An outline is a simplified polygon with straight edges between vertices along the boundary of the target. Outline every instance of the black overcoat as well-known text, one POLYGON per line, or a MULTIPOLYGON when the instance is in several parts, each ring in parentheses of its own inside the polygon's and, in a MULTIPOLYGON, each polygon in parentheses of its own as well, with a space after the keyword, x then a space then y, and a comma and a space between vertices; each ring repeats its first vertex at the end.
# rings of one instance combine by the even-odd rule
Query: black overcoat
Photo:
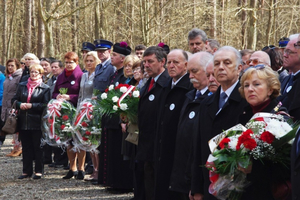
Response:
POLYGON ((177 127, 180 115, 181 110, 186 97, 185 94, 193 88, 189 78, 189 74, 185 74, 173 88, 171 88, 172 84, 172 80, 169 80, 167 87, 164 88, 163 98, 160 104, 159 109, 158 125, 157 127, 154 152, 155 154, 154 158, 155 164, 155 199, 168 199, 168 191, 169 185, 172 169, 174 157, 176 140, 177 131, 177 127))
POLYGON ((164 91, 163 87, 165 87, 167 82, 171 80, 166 69, 159 77, 150 91, 148 93, 148 89, 151 79, 149 79, 140 92, 140 98, 138 110, 138 117, 139 135, 139 139, 136 158, 140 161, 154 161, 153 157, 154 153, 154 143, 156 127, 157 127, 158 108, 162 98, 162 95, 164 91))
POLYGON ((197 193, 204 194, 204 199, 216 199, 215 197, 209 194, 208 189, 210 183, 208 170, 204 166, 210 153, 208 142, 210 139, 224 131, 239 123, 239 116, 243 113, 244 109, 247 104, 246 100, 241 97, 238 91, 240 84, 238 83, 235 87, 228 99, 224 105, 222 110, 218 114, 219 108, 220 86, 216 92, 212 95, 203 100, 200 106, 199 125, 199 132, 197 136, 196 143, 194 150, 194 155, 192 167, 192 181, 191 190, 192 194, 197 193))
POLYGON ((192 146, 194 139, 198 132, 199 110, 200 104, 204 98, 208 97, 209 91, 208 89, 203 95, 202 94, 199 98, 195 99, 196 89, 194 89, 187 93, 185 101, 182 108, 179 120, 177 131, 174 159, 172 173, 170 181, 170 190, 174 191, 188 194, 190 190, 190 186, 191 184, 190 180, 191 166, 191 162, 190 158, 192 151, 192 146))
POLYGON ((299 152, 297 156, 296 152, 297 142, 298 141, 300 136, 300 132, 298 128, 298 130, 292 147, 291 156, 291 174, 292 192, 292 199, 295 200, 299 200, 300 198, 300 192, 299 188, 300 184, 300 156, 299 152))

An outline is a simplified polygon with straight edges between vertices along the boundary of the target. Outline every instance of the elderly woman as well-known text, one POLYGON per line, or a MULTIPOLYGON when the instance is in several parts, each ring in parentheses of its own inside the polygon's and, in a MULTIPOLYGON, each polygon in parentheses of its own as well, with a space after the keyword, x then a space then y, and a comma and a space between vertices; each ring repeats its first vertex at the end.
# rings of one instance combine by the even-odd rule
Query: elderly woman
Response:
POLYGON ((139 62, 139 58, 135 55, 130 55, 126 56, 123 62, 123 66, 124 66, 123 70, 125 78, 127 78, 125 82, 126 84, 135 85, 136 81, 137 80, 133 79, 133 72, 132 68, 133 64, 137 62, 138 60, 139 62))
MULTIPOLYGON (((20 68, 20 64, 18 60, 15 58, 11 58, 13 59, 9 59, 6 63, 6 67, 5 72, 6 76, 5 80, 3 84, 3 95, 2 104, 1 121, 5 123, 12 105, 11 103, 11 99, 13 98, 16 93, 17 89, 22 73, 22 69, 20 68)), ((18 133, 14 134, 13 135, 13 142, 14 146, 12 152, 6 155, 6 156, 13 157, 18 156, 22 153, 22 149, 20 141, 19 143, 18 133)))
MULTIPOLYGON (((273 71, 269 66, 265 65, 257 65, 257 66, 248 68, 241 78, 241 86, 239 89, 241 96, 245 98, 249 104, 248 108, 245 109, 244 114, 241 118, 241 123, 246 123, 251 116, 258 112, 274 112, 275 114, 274 108, 277 106, 278 102, 276 98, 280 93, 280 84, 277 72, 273 71)), ((244 193, 241 199, 261 199, 268 200, 274 199, 271 188, 273 183, 279 181, 279 182, 287 180, 289 177, 289 170, 285 167, 281 168, 281 166, 273 163, 265 161, 263 165, 260 160, 252 160, 252 168, 246 169, 241 168, 242 172, 247 173, 247 178, 251 183, 244 193)))
POLYGON ((26 53, 23 57, 25 60, 25 67, 24 67, 22 75, 20 81, 21 82, 27 81, 30 75, 29 74, 29 69, 30 65, 35 64, 40 64, 40 62, 38 58, 35 54, 31 53, 26 53))
MULTIPOLYGON (((77 105, 81 105, 80 104, 84 99, 88 98, 92 98, 94 86, 93 88, 93 82, 95 75, 95 69, 97 65, 101 63, 97 55, 97 52, 93 51, 89 51, 84 57, 85 70, 86 68, 87 72, 82 75, 82 79, 81 79, 79 96, 77 105)), ((89 178, 84 180, 91 181, 96 181, 98 178, 98 171, 99 159, 98 155, 94 153, 90 153, 93 165, 93 172, 89 178)), ((81 152, 75 152, 78 154, 78 163, 80 163, 84 165, 85 160, 79 162, 79 158, 81 158, 84 156, 79 156, 79 154, 82 154, 86 152, 82 150, 79 151, 81 152)))
POLYGON ((34 64, 29 67, 30 75, 27 82, 21 82, 18 87, 17 91, 14 97, 12 98, 11 103, 14 103, 16 100, 16 106, 19 110, 18 121, 18 126, 19 136, 22 143, 23 151, 23 173, 18 179, 30 178, 33 173, 33 159, 35 162, 35 174, 33 179, 40 179, 42 175, 43 171, 43 152, 41 148, 41 140, 42 136, 41 125, 41 121, 43 110, 45 109, 50 98, 50 91, 49 86, 43 83, 42 79, 42 75, 44 72, 43 68, 39 64, 34 64))
MULTIPOLYGON (((67 52, 64 57, 65 65, 65 69, 57 78, 56 84, 52 96, 52 98, 69 101, 71 103, 76 107, 78 102, 79 93, 81 80, 83 73, 80 68, 78 64, 79 56, 74 52, 67 52), (66 88, 68 89, 66 94, 60 94, 59 91, 60 88, 66 88)), ((69 179, 74 176, 78 179, 83 179, 85 174, 84 173, 85 152, 81 151, 80 153, 76 153, 70 149, 72 149, 71 143, 68 148, 67 153, 70 164, 70 169, 66 176, 63 177, 63 179, 69 179), (79 171, 77 171, 77 167, 76 163, 78 157, 78 163, 79 171)))

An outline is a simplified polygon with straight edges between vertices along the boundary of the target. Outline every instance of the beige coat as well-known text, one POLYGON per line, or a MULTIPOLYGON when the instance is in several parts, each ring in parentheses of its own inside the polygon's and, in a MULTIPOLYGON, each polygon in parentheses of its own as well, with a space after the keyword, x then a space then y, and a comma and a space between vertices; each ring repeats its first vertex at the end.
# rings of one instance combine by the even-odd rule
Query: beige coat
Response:
POLYGON ((22 70, 21 68, 17 70, 12 74, 12 78, 8 78, 10 77, 7 75, 3 84, 3 92, 2 107, 1 120, 4 122, 6 119, 8 115, 10 109, 12 105, 11 104, 11 100, 14 96, 17 90, 18 85, 22 74, 22 70))

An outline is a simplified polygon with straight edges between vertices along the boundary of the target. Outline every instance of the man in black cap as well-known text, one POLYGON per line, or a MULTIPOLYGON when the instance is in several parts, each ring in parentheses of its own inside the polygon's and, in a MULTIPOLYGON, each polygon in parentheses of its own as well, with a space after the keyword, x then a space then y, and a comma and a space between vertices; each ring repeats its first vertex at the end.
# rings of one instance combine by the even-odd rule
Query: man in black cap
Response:
POLYGON ((97 65, 95 71, 95 75, 93 85, 94 83, 94 89, 98 89, 101 93, 105 91, 105 89, 109 86, 110 82, 110 78, 114 72, 115 71, 113 66, 111 63, 110 55, 111 51, 111 46, 112 48, 113 43, 107 40, 106 40, 99 39, 94 41, 95 47, 94 51, 97 51, 98 58, 101 60, 101 64, 97 65))
POLYGON ((83 42, 82 45, 81 54, 82 52, 82 58, 84 58, 87 53, 91 51, 94 51, 95 50, 95 46, 91 43, 87 42, 83 42))
MULTIPOLYGON (((122 139, 123 133, 120 124, 120 119, 119 115, 113 115, 112 117, 104 116, 102 119, 102 129, 103 131, 101 136, 100 157, 98 179, 98 183, 111 188, 112 189, 126 192, 133 189, 133 176, 132 171, 129 167, 130 161, 123 159, 123 155, 121 153, 122 143, 122 139)), ((110 85, 114 85, 116 86, 121 83, 124 83, 126 79, 123 74, 123 61, 125 57, 131 53, 131 49, 125 41, 120 43, 116 43, 113 47, 113 51, 111 55, 111 63, 116 69, 115 73, 110 77, 110 85)))

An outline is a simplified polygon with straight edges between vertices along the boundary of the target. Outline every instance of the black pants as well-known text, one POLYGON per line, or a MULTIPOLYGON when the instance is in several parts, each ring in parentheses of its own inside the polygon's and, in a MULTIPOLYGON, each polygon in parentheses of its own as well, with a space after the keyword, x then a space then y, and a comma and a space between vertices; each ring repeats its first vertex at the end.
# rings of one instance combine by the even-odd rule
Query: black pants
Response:
POLYGON ((145 190, 146 200, 153 200, 154 198, 154 186, 155 182, 154 170, 154 162, 150 162, 146 161, 144 163, 144 176, 145 190))
POLYGON ((33 159, 35 159, 35 173, 43 173, 43 151, 41 147, 41 140, 42 134, 41 130, 29 130, 31 131, 25 130, 20 130, 19 132, 19 136, 22 143, 23 164, 23 173, 25 174, 32 175, 33 173, 33 159))

